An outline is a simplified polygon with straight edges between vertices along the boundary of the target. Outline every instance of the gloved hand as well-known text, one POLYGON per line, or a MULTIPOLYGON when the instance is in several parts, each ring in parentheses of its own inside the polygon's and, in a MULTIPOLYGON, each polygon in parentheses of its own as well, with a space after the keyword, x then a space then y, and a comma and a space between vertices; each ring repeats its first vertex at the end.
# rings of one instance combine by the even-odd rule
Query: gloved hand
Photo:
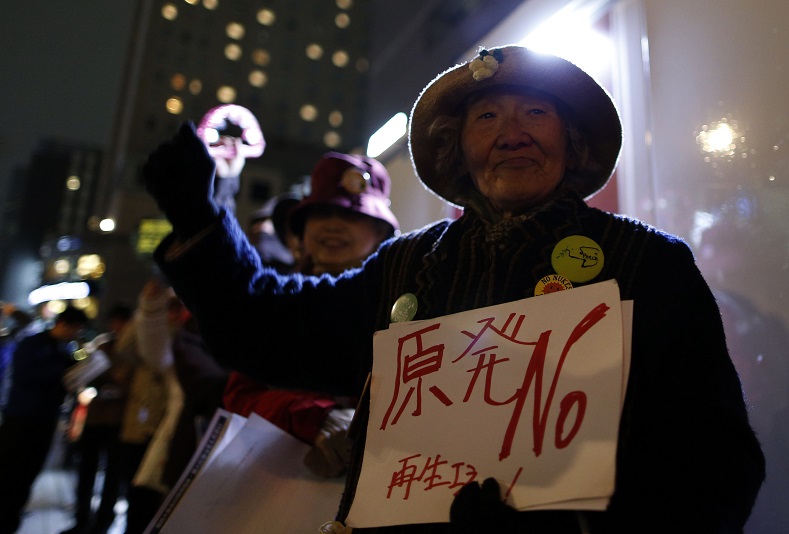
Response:
POLYGON ((450 509, 450 533, 455 534, 477 534, 494 532, 500 534, 517 533, 518 512, 504 502, 501 498, 499 485, 495 479, 489 477, 480 485, 476 481, 462 487, 454 499, 450 509))
POLYGON ((304 458, 305 465, 316 475, 328 478, 338 476, 346 470, 350 461, 352 441, 346 435, 354 414, 355 409, 334 408, 327 415, 311 449, 307 453, 304 458))
POLYGON ((193 122, 183 122, 179 131, 170 142, 164 143, 151 153, 142 171, 146 189, 153 197, 172 225, 175 233, 182 241, 188 239, 209 226, 218 217, 220 210, 213 199, 215 172, 215 162, 208 152, 204 142, 198 137, 193 122))

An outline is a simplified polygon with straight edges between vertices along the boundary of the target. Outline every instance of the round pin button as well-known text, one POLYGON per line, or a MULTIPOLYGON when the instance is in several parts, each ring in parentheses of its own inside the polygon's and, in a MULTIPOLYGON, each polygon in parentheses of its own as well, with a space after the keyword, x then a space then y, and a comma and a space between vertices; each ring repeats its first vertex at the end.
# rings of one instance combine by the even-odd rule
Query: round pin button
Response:
POLYGON ((534 292, 535 296, 557 292, 573 288, 572 283, 566 277, 556 274, 551 274, 540 279, 538 283, 536 284, 534 292))
POLYGON ((572 282, 579 283, 588 282, 601 273, 604 263, 604 255, 602 249, 594 240, 582 235, 572 235, 563 239, 555 246, 551 255, 551 264, 556 273, 565 277, 572 282))
POLYGON ((357 195, 364 192, 370 180, 370 174, 366 172, 362 172, 354 168, 349 168, 342 174, 340 181, 340 185, 349 193, 353 195, 357 195))
POLYGON ((392 323, 410 321, 415 317, 418 306, 418 302, 416 296, 411 293, 406 293, 399 297, 394 304, 391 311, 390 318, 392 323))

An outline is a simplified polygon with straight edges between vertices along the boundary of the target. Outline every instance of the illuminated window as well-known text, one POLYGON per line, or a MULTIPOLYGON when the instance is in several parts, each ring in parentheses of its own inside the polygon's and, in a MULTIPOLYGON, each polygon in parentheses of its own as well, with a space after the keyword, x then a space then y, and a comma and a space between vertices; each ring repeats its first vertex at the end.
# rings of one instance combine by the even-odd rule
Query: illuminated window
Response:
POLYGON ((114 219, 110 218, 105 218, 100 221, 99 225, 99 229, 104 232, 112 232, 115 228, 115 223, 114 219))
POLYGON ((185 88, 186 84, 186 78, 183 74, 177 73, 171 77, 171 87, 177 91, 181 91, 185 88))
POLYGON ((343 122, 343 116, 341 112, 336 109, 329 114, 328 119, 329 123, 332 127, 337 128, 341 126, 343 122))
POLYGON ((85 310, 91 305, 91 299, 88 297, 82 297, 72 301, 72 305, 78 309, 85 310))
POLYGON ((270 56, 269 52, 263 49, 255 49, 252 53, 252 60, 255 64, 263 67, 267 66, 270 62, 270 56))
POLYGON ((176 97, 172 97, 167 100, 165 105, 168 112, 175 115, 182 113, 183 109, 183 103, 180 98, 176 97))
POLYGON ((336 0, 336 4, 338 8, 347 10, 351 8, 352 6, 352 0, 336 0))
POLYGON ((267 26, 271 26, 274 24, 276 17, 273 11, 266 9, 260 9, 257 14, 257 21, 261 24, 267 26))
POLYGON ((346 66, 348 64, 349 58, 348 54, 344 51, 340 50, 334 53, 332 57, 332 61, 334 65, 341 68, 346 66))
POLYGON ((72 175, 67 178, 66 185, 67 189, 71 191, 76 191, 80 189, 81 183, 79 177, 72 175))
POLYGON ((58 250, 62 252, 68 251, 77 248, 74 242, 71 237, 65 236, 61 236, 57 241, 56 245, 58 250))
POLYGON ((233 87, 229 86, 221 86, 217 91, 217 99, 221 102, 226 104, 234 102, 236 98, 236 91, 233 87))
POLYGON ((318 110, 314 105, 308 104, 304 104, 300 109, 300 117, 304 120, 309 122, 313 121, 317 118, 318 114, 318 110))
POLYGON ((249 82, 251 86, 258 87, 264 87, 267 83, 268 79, 266 73, 260 70, 252 70, 249 75, 249 82))
POLYGON ((319 44, 313 43, 308 45, 306 49, 306 53, 307 57, 313 60, 318 60, 322 57, 323 53, 322 47, 319 44))
POLYGON ((230 43, 225 48, 225 54, 226 58, 232 61, 236 61, 240 58, 242 54, 242 50, 240 46, 234 43, 230 43))
POLYGON ((239 23, 233 22, 228 24, 226 28, 226 32, 227 36, 233 39, 238 40, 243 39, 245 32, 244 26, 239 23))
POLYGON ((84 255, 79 257, 77 262, 76 271, 79 276, 84 278, 88 277, 93 278, 100 278, 105 272, 106 268, 101 256, 94 254, 84 255))
POLYGON ((218 0, 203 0, 203 4, 205 8, 211 10, 215 10, 218 6, 218 0))
POLYGON ((197 79, 193 79, 189 84, 189 92, 194 95, 200 94, 202 90, 202 84, 201 80, 197 79))
POLYGON ((335 18, 335 25, 339 28, 343 29, 347 28, 350 23, 350 17, 345 13, 339 13, 335 18))
POLYGON ((178 10, 176 6, 170 3, 165 3, 162 8, 161 13, 164 18, 171 21, 176 19, 178 15, 178 10))
POLYGON ((195 5, 199 3, 199 0, 185 0, 185 2, 191 5, 195 5))
POLYGON ((341 137, 338 133, 333 131, 330 131, 325 134, 323 139, 326 146, 330 148, 334 148, 338 147, 341 142, 341 137))
POLYGON ((56 273, 61 275, 66 274, 70 271, 71 266, 69 261, 66 259, 58 259, 53 263, 53 268, 56 273))
POLYGON ((45 305, 47 310, 53 315, 57 315, 61 313, 66 309, 67 305, 63 300, 51 300, 45 305))

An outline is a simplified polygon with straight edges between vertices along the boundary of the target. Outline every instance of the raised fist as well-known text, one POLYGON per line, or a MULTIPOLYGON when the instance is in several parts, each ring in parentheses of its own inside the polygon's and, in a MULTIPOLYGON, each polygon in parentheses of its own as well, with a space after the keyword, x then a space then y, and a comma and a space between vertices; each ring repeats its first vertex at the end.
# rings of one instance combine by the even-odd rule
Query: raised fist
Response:
POLYGON ((215 165, 213 158, 209 155, 204 142, 197 136, 194 124, 185 121, 171 141, 162 144, 150 154, 142 171, 146 189, 150 193, 173 226, 174 233, 182 240, 186 240, 209 226, 219 215, 220 209, 213 200, 215 165))

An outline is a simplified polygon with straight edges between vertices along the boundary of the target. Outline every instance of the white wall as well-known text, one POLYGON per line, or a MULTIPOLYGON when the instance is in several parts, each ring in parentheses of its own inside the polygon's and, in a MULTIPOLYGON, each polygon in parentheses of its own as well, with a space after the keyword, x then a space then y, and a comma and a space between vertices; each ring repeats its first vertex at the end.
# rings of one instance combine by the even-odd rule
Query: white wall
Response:
POLYGON ((747 393, 752 421, 768 458, 768 476, 746 532, 777 534, 789 529, 789 424, 789 224, 789 30, 789 2, 782 0, 645 0, 644 20, 648 42, 648 85, 652 148, 649 153, 655 222, 659 227, 688 239, 707 281, 719 299, 731 354, 747 393), (705 159, 695 139, 704 126, 724 118, 736 123, 745 140, 737 139, 734 157, 705 159))
POLYGON ((450 216, 451 212, 449 205, 444 202, 424 188, 414 172, 404 138, 397 147, 391 147, 390 152, 384 153, 380 159, 385 165, 392 179, 391 204, 392 211, 398 219, 403 233, 420 228, 431 222, 450 216))

